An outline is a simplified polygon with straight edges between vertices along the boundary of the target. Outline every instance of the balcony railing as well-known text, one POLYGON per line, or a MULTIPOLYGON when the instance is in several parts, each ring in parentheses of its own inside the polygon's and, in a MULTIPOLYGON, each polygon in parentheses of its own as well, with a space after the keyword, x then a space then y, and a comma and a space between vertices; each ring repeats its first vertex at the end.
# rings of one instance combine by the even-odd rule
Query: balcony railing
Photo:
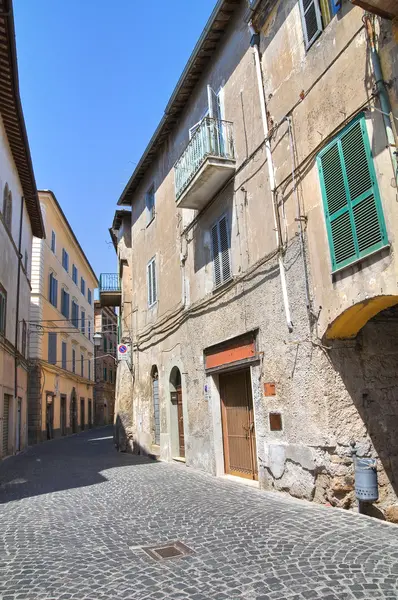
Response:
POLYGON ((109 292, 120 293, 121 289, 119 275, 116 273, 104 273, 100 275, 100 292, 109 292))
POLYGON ((175 173, 175 181, 176 199, 177 201, 186 189, 208 157, 212 157, 231 160, 234 160, 233 125, 231 122, 205 117, 198 126, 183 153, 174 165, 175 173))

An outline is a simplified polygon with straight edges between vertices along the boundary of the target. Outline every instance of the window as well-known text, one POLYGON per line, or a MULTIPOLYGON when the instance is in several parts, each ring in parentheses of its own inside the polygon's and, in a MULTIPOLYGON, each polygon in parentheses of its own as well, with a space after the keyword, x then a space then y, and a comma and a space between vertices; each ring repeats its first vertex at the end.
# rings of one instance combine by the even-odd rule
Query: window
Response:
POLYGON ((69 319, 70 313, 70 297, 69 293, 67 293, 65 289, 61 289, 61 313, 66 317, 64 318, 69 319))
POLYGON ((6 312, 7 298, 7 294, 4 288, 0 285, 0 333, 1 335, 5 335, 6 327, 6 312))
POLYGON ((85 336, 85 311, 81 310, 81 331, 85 336))
POLYGON ((21 353, 26 359, 27 339, 27 324, 25 320, 22 320, 22 330, 21 349, 21 353))
POLYGON ((89 319, 88 324, 88 339, 91 340, 91 322, 89 319))
POLYGON ((72 277, 73 281, 77 286, 78 282, 78 272, 77 268, 73 263, 72 270, 72 277))
POLYGON ((76 351, 73 347, 72 352, 72 372, 75 373, 76 371, 76 351))
POLYGON ((28 274, 28 253, 25 249, 24 260, 24 265, 25 273, 28 274))
POLYGON ((48 362, 55 365, 57 361, 57 334, 53 332, 49 332, 48 335, 48 362))
POLYGON ((84 376, 84 356, 85 355, 81 354, 81 376, 84 376))
POLYGON ((277 412, 270 412, 269 415, 269 421, 270 431, 282 431, 283 427, 282 426, 282 417, 281 413, 277 412))
POLYGON ((107 369, 105 366, 103 369, 103 378, 106 383, 107 380, 107 369))
POLYGON ((215 288, 231 279, 230 251, 229 246, 229 240, 227 219, 226 216, 222 216, 212 228, 211 234, 212 242, 213 267, 215 288))
POLYGON ((89 359, 88 362, 88 379, 91 380, 91 359, 89 359))
POLYGON ((51 240, 51 250, 55 255, 56 251, 56 236, 55 231, 52 231, 51 240))
POLYGON ((83 277, 81 277, 81 293, 82 293, 84 297, 85 295, 85 281, 83 277))
POLYGON ((387 235, 372 156, 364 118, 362 115, 342 131, 318 156, 318 165, 332 266, 333 272, 363 257, 388 244, 387 235))
POLYGON ((304 36, 307 50, 319 36, 326 27, 341 8, 341 0, 299 0, 304 36))
POLYGON ((52 305, 57 308, 58 291, 58 282, 53 273, 50 273, 49 278, 49 300, 52 305))
POLYGON ((67 368, 67 343, 63 341, 62 344, 62 368, 66 370, 67 368))
POLYGON ((103 348, 104 352, 107 352, 107 341, 106 337, 104 337, 103 342, 103 348))
POLYGON ((12 223, 12 194, 9 188, 6 182, 3 195, 3 215, 5 224, 7 228, 11 231, 12 223))
POLYGON ((154 186, 151 186, 151 187, 146 194, 145 201, 146 205, 147 217, 147 224, 149 224, 155 217, 155 191, 154 186))
POLYGON ((87 296, 88 302, 91 306, 92 303, 92 293, 91 289, 88 288, 87 292, 87 296))
POLYGON ((150 307, 156 303, 157 299, 157 291, 156 274, 156 270, 155 257, 149 263, 147 267, 147 274, 148 296, 148 306, 150 307))
POLYGON ((62 265, 64 269, 68 272, 69 268, 69 256, 66 250, 64 248, 62 251, 62 265))
POLYGON ((79 308, 77 304, 73 299, 72 301, 72 323, 74 327, 78 328, 79 326, 79 308))

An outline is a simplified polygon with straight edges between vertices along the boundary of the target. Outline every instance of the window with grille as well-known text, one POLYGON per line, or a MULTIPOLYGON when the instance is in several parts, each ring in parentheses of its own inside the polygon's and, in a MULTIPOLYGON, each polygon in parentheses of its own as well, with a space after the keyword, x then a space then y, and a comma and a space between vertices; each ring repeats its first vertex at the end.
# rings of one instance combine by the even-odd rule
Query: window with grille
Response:
POLYGON ((147 220, 147 224, 149 224, 155 217, 155 190, 154 186, 151 186, 151 187, 146 194, 145 200, 146 202, 147 220))
POLYGON ((67 343, 63 341, 62 344, 62 368, 66 370, 67 368, 67 343))
POLYGON ((79 326, 79 308, 77 303, 73 300, 72 303, 72 323, 74 327, 78 328, 79 326))
POLYGON ((69 319, 70 313, 70 294, 65 291, 67 290, 63 289, 61 291, 61 312, 66 319, 69 319))
POLYGON ((7 298, 7 294, 5 289, 0 285, 0 333, 1 335, 5 335, 6 327, 6 314, 7 298))
POLYGON ((64 248, 62 251, 62 265, 64 269, 68 272, 69 268, 69 257, 68 253, 64 248))
POLYGON ((308 49, 324 30, 341 7, 341 0, 299 0, 303 29, 306 47, 308 49))
POLYGON ((48 362, 55 365, 57 361, 57 334, 53 332, 49 332, 48 335, 48 362))
POLYGON ((338 135, 319 155, 317 159, 321 185, 327 231, 333 272, 387 245, 388 240, 371 150, 364 117, 361 115, 338 135))
POLYGON ((57 308, 58 292, 58 282, 53 273, 50 273, 49 278, 49 300, 52 305, 57 308))
POLYGON ((78 272, 77 268, 73 263, 72 270, 72 279, 73 281, 77 286, 78 282, 78 272))
POLYGON ((154 257, 147 266, 147 274, 148 296, 148 306, 150 307, 156 303, 157 299, 157 292, 156 269, 156 260, 154 257))
POLYGON ((227 216, 222 216, 211 229, 213 266, 214 280, 215 287, 219 286, 231 279, 232 275, 231 268, 229 238, 228 225, 227 216))

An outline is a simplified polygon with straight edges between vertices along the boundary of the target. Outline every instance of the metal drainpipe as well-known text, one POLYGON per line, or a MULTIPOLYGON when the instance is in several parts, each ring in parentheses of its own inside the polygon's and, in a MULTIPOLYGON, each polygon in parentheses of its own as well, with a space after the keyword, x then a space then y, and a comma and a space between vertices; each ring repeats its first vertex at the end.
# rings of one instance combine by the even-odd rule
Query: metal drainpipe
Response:
POLYGON ((21 255, 22 235, 23 213, 24 202, 24 198, 25 197, 21 196, 21 202, 20 221, 19 230, 18 253, 18 263, 17 284, 16 307, 16 314, 15 337, 15 344, 14 371, 15 369, 14 394, 15 398, 19 397, 18 396, 18 375, 17 371, 18 365, 18 354, 19 320, 20 292, 20 276, 22 256, 21 255))
POLYGON ((281 281, 282 293, 287 325, 289 332, 293 332, 293 325, 291 317, 287 288, 285 268, 283 263, 281 237, 276 202, 276 188, 275 175, 270 141, 265 98, 262 75, 260 57, 258 43, 258 35, 255 31, 251 23, 249 23, 249 29, 252 36, 251 43, 255 60, 256 73, 261 111, 263 128, 265 139, 265 149, 266 153, 272 199, 272 203, 276 240, 278 251, 278 262, 281 281))
POLYGON ((393 168, 395 181, 398 185, 397 150, 397 141, 394 135, 394 128, 392 122, 393 117, 391 103, 383 76, 380 60, 375 41, 375 33, 373 25, 369 16, 365 14, 363 19, 365 24, 368 40, 370 47, 370 51, 376 86, 382 112, 383 119, 386 131, 389 151, 393 168))

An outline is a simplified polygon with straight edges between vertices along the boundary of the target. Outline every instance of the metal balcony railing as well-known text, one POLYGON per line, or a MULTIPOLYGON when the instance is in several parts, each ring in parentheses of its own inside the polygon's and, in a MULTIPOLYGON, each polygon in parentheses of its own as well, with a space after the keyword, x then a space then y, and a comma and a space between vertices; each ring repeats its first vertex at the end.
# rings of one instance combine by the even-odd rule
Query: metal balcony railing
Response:
POLYGON ((178 200, 190 183, 208 157, 222 158, 232 160, 234 159, 233 126, 231 122, 205 117, 200 123, 191 138, 187 146, 180 157, 174 165, 175 175, 175 180, 176 200, 178 200))
POLYGON ((99 288, 100 292, 113 292, 117 293, 122 291, 121 290, 119 275, 116 273, 104 273, 100 275, 100 284, 99 288))

